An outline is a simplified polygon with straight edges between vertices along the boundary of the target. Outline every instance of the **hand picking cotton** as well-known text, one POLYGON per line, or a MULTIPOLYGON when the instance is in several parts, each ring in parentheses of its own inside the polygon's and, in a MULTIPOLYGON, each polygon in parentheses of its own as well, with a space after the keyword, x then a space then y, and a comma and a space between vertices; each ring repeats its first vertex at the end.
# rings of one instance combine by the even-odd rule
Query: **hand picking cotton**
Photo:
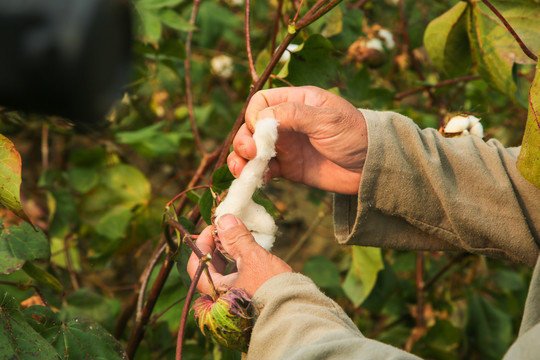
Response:
POLYGON ((252 196, 257 188, 262 187, 264 174, 266 172, 270 159, 276 155, 275 148, 275 143, 278 136, 277 127, 279 123, 276 119, 270 118, 265 118, 256 123, 253 138, 255 142, 257 151, 256 157, 247 163, 239 177, 232 182, 225 200, 215 209, 216 223, 222 215, 232 214, 239 218, 251 232, 257 243, 267 250, 271 249, 275 240, 275 235, 277 227, 271 215, 266 211, 264 207, 256 203, 252 200, 252 196))

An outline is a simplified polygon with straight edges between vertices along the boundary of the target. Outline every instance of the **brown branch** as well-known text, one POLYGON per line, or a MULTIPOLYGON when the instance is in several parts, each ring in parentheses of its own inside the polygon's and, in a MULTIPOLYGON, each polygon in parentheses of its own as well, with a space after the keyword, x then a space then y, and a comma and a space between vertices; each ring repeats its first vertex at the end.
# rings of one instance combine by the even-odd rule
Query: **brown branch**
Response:
POLYGON ((433 88, 437 88, 451 85, 462 82, 466 82, 482 78, 480 75, 470 75, 462 77, 453 79, 445 80, 433 85, 426 85, 416 89, 412 89, 396 94, 394 97, 395 100, 400 100, 413 94, 427 90, 433 88))
POLYGON ((167 247, 167 244, 164 244, 158 248, 158 251, 153 254, 151 258, 141 276, 141 284, 137 301, 136 314, 136 322, 139 322, 141 318, 143 310, 144 297, 145 295, 149 280, 154 269, 158 263, 158 261, 161 256, 165 251, 167 247))
MULTIPOLYGON (((193 34, 194 30, 190 30, 187 36, 185 49, 186 57, 184 61, 185 71, 186 99, 188 110, 189 118, 196 145, 201 154, 205 155, 206 153, 204 150, 197 127, 195 119, 193 104, 190 58, 191 60, 191 49, 193 34)), ((200 0, 194 0, 193 7, 190 20, 190 24, 194 26, 197 14, 200 4, 200 0)))
POLYGON ((48 169, 49 167, 49 125, 45 122, 42 127, 41 147, 42 163, 42 167, 43 171, 48 169))
POLYGON ((325 216, 325 212, 321 209, 318 213, 316 217, 305 232, 298 241, 297 243, 283 259, 288 264, 292 258, 297 254, 309 239, 310 237, 315 231, 325 216))
POLYGON ((185 328, 186 323, 189 312, 189 308, 191 304, 195 290, 203 271, 206 267, 206 262, 204 258, 201 258, 199 264, 199 265, 193 278, 192 282, 190 286, 185 300, 178 332, 177 339, 176 360, 181 360, 182 358, 184 338, 185 328))
POLYGON ((248 61, 252 79, 253 82, 256 82, 259 78, 256 70, 253 58, 251 45, 250 34, 250 0, 245 0, 245 38, 248 61))
POLYGON ((355 4, 353 4, 347 7, 349 9, 359 9, 363 7, 369 0, 362 0, 355 4))
POLYGON ((290 87, 294 87, 294 84, 293 84, 286 80, 278 76, 271 74, 270 77, 270 79, 275 79, 280 81, 286 84, 290 87))
POLYGON ((279 29, 279 21, 280 19, 283 6, 283 1, 285 0, 278 0, 278 3, 275 16, 274 19, 273 29, 271 43, 271 48, 270 50, 271 56, 274 52, 276 47, 277 36, 279 29))
POLYGON ((530 58, 536 62, 538 62, 538 57, 525 45, 523 41, 508 22, 500 12, 487 0, 481 0, 499 19, 514 38, 524 53, 530 58))
POLYGON ((156 302, 167 279, 169 274, 175 263, 173 259, 169 257, 166 257, 154 284, 149 294, 146 304, 143 309, 140 317, 140 321, 137 322, 131 332, 126 349, 126 353, 129 359, 134 359, 136 351, 143 337, 146 325, 149 319, 156 302))
POLYGON ((423 277, 424 275, 424 271, 425 253, 421 251, 417 253, 417 257, 415 275, 416 280, 417 300, 417 315, 416 319, 417 327, 422 328, 425 326, 424 311, 425 296, 424 291, 424 281, 423 277))
POLYGON ((460 253, 455 256, 442 268, 429 280, 425 283, 424 287, 424 291, 426 291, 430 289, 439 279, 445 273, 455 264, 458 263, 470 255, 469 253, 460 253))

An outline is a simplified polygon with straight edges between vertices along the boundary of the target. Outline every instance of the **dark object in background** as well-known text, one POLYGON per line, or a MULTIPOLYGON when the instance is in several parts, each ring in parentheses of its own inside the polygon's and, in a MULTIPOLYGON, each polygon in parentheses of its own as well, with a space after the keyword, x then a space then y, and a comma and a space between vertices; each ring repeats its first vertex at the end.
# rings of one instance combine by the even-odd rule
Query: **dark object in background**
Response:
POLYGON ((78 125, 88 125, 101 121, 115 99, 121 97, 121 88, 128 81, 131 40, 131 27, 129 2, 121 0, 0 0, 0 105, 19 110, 24 110, 66 117, 78 125))

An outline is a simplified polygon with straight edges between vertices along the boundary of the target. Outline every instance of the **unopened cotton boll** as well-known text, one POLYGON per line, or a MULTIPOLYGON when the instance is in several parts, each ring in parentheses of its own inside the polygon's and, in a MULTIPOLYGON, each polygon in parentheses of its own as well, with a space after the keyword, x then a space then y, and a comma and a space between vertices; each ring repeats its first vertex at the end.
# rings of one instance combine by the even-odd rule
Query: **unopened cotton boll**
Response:
POLYGON ((232 182, 225 200, 217 207, 215 213, 217 223, 220 217, 227 214, 232 214, 239 218, 251 232, 258 244, 269 251, 274 243, 277 227, 274 220, 264 207, 256 203, 252 200, 252 196, 257 188, 262 187, 264 175, 267 169, 269 160, 276 155, 275 144, 278 134, 277 129, 278 121, 272 118, 265 118, 257 122, 255 126, 255 131, 253 135, 257 150, 257 156, 247 163, 239 177, 232 182))
POLYGON ((213 57, 210 62, 212 72, 218 76, 227 79, 231 78, 234 70, 233 65, 233 61, 231 57, 223 54, 213 57))

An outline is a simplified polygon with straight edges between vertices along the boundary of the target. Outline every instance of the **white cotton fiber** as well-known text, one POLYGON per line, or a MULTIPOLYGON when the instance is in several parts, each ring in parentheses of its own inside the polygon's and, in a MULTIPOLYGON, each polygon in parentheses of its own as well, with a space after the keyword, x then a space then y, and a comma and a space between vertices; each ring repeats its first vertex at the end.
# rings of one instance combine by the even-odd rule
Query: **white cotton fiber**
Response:
POLYGON ((252 233, 257 243, 269 251, 274 243, 277 227, 271 215, 260 205, 255 203, 252 199, 255 190, 263 185, 263 179, 270 159, 275 156, 275 144, 278 135, 277 131, 278 121, 272 118, 265 118, 256 123, 253 138, 256 144, 257 152, 256 157, 247 163, 239 177, 232 182, 225 200, 215 209, 216 223, 222 215, 232 214, 239 218, 252 233))

